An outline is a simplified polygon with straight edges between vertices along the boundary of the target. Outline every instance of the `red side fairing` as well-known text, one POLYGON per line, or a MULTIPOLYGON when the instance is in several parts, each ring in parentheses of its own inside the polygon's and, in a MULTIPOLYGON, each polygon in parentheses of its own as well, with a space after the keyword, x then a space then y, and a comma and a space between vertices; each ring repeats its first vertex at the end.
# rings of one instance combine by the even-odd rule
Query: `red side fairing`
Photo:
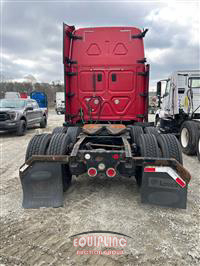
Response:
POLYGON ((69 82, 69 88, 66 84, 66 91, 70 89, 71 95, 67 112, 70 110, 70 114, 72 118, 71 122, 75 123, 83 118, 86 121, 94 120, 105 121, 128 121, 132 120, 139 121, 143 121, 145 117, 146 108, 146 100, 145 95, 147 87, 145 72, 145 65, 137 62, 144 58, 144 53, 143 40, 138 38, 132 40, 132 36, 141 33, 139 29, 131 27, 114 27, 112 28, 98 28, 80 29, 72 33, 77 36, 83 39, 73 39, 71 51, 71 60, 77 61, 77 64, 71 64, 70 69, 71 77, 65 75, 69 82))

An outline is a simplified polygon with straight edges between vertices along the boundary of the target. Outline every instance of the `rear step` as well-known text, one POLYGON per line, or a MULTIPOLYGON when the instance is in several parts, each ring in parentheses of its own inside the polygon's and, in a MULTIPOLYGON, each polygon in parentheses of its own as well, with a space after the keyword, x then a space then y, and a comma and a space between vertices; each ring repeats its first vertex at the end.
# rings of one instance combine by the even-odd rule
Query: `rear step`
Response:
MULTIPOLYGON (((187 198, 187 188, 191 177, 188 171, 174 159, 155 159, 151 158, 133 157, 134 164, 143 167, 141 191, 141 202, 162 206, 176 208, 186 208, 187 198)), ((34 155, 24 164, 20 168, 20 176, 23 192, 23 200, 22 207, 27 208, 54 207, 63 206, 63 201, 62 164, 68 164, 68 156, 46 156, 34 155)))

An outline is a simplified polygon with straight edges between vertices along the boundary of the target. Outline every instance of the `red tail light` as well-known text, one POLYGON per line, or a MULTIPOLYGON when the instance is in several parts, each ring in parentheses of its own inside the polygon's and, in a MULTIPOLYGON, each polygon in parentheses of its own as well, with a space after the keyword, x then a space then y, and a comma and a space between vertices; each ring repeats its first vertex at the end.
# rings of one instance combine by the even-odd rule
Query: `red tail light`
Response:
POLYGON ((92 167, 88 169, 88 175, 91 177, 95 177, 97 174, 97 170, 94 168, 92 167))
POLYGON ((107 168, 106 175, 109 177, 114 177, 116 174, 116 172, 114 168, 109 168, 108 170, 107 168))
POLYGON ((144 168, 144 172, 155 172, 157 170, 154 168, 144 168))
POLYGON ((119 157, 119 154, 114 154, 113 153, 112 158, 116 160, 119 159, 120 155, 119 157))
POLYGON ((187 185, 186 184, 181 178, 176 178, 176 182, 183 188, 187 185))

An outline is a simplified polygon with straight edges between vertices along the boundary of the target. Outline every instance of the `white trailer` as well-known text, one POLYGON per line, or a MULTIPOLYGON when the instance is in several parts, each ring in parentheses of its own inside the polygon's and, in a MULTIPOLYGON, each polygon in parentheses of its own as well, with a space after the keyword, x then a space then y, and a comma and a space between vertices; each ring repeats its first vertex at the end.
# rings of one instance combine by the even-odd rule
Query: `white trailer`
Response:
POLYGON ((58 115, 59 114, 64 114, 65 112, 65 96, 64 92, 56 92, 56 102, 55 100, 56 104, 55 109, 58 115))
POLYGON ((156 125, 162 133, 173 133, 180 136, 180 142, 184 153, 189 155, 193 155, 197 153, 198 156, 200 152, 199 136, 200 134, 200 70, 185 70, 183 71, 177 71, 172 73, 168 79, 160 80, 157 84, 158 107, 161 108, 157 110, 155 118, 155 123, 156 125))

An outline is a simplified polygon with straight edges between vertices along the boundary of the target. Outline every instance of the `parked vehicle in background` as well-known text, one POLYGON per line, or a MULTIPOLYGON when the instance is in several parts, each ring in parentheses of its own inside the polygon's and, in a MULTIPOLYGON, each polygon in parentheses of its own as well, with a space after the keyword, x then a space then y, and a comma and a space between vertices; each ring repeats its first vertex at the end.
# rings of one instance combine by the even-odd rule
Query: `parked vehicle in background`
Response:
POLYGON ((20 92, 20 98, 24 99, 28 98, 28 94, 25 92, 20 92))
POLYGON ((65 110, 65 96, 64 92, 56 92, 56 99, 55 103, 56 103, 55 109, 58 115, 59 114, 64 114, 65 110))
POLYGON ((1 99, 0 102, 0 131, 7 131, 12 132, 10 131, 17 132, 15 133, 19 136, 25 135, 27 128, 36 124, 39 124, 41 128, 45 128, 47 124, 47 117, 45 112, 40 108, 39 107, 36 101, 31 99, 16 99, 12 98, 14 99, 1 99))
POLYGON ((166 133, 173 133, 180 136, 180 141, 182 148, 183 152, 188 155, 192 155, 197 154, 197 145, 200 129, 200 70, 186 70, 184 71, 177 71, 172 74, 168 79, 162 80, 157 83, 157 95, 160 99, 158 104, 160 108, 156 113, 155 119, 155 123, 158 127, 161 132, 166 133))
POLYGON ((16 92, 5 92, 4 98, 10 98, 8 99, 13 98, 20 98, 20 93, 16 92))
POLYGON ((150 105, 148 109, 149 114, 155 114, 155 112, 156 108, 154 106, 150 105))
POLYGON ((43 111, 47 114, 45 115, 48 116, 48 101, 46 93, 38 91, 33 91, 32 93, 31 91, 30 98, 36 100, 40 108, 44 110, 43 111))

